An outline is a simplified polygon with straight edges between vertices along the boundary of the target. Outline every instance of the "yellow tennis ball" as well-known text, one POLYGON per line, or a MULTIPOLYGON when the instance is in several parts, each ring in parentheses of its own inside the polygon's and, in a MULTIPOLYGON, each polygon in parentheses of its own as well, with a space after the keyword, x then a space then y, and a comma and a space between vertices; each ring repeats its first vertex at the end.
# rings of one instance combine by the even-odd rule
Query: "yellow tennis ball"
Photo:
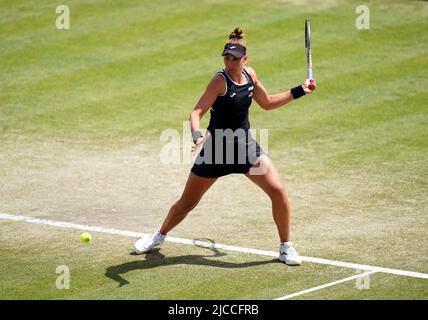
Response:
POLYGON ((87 232, 83 232, 80 236, 80 239, 82 243, 88 244, 91 240, 92 239, 91 235, 87 232))

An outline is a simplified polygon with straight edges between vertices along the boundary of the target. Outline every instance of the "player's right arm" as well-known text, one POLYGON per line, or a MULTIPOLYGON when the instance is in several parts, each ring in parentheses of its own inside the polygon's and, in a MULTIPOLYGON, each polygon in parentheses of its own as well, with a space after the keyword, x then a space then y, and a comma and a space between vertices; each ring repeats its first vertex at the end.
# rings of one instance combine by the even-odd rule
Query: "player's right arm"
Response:
MULTIPOLYGON (((201 97, 192 111, 189 118, 191 129, 192 134, 200 129, 200 121, 205 113, 209 110, 215 101, 217 97, 225 92, 226 86, 224 78, 220 74, 216 74, 212 79, 208 85, 205 91, 201 97)), ((196 140, 196 145, 199 145, 203 139, 203 137, 201 137, 196 140)))
MULTIPOLYGON (((257 78, 257 76, 253 68, 247 66, 247 69, 251 76, 253 80, 254 84, 254 92, 253 97, 254 99, 260 107, 266 110, 271 110, 282 106, 294 100, 294 98, 290 90, 275 94, 271 95, 257 78)), ((309 90, 310 79, 306 79, 301 85, 303 90, 306 94, 310 94, 313 90, 309 90)), ((315 85, 315 81, 314 79, 312 84, 315 85)))

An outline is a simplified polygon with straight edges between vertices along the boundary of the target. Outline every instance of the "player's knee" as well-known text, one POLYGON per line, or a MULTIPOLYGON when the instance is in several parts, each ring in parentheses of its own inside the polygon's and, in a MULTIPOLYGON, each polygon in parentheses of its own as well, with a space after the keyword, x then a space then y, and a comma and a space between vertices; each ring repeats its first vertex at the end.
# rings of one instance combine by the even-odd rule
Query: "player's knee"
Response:
POLYGON ((269 192, 269 197, 273 200, 275 200, 280 199, 285 200, 286 198, 285 188, 281 185, 276 185, 271 188, 269 192))

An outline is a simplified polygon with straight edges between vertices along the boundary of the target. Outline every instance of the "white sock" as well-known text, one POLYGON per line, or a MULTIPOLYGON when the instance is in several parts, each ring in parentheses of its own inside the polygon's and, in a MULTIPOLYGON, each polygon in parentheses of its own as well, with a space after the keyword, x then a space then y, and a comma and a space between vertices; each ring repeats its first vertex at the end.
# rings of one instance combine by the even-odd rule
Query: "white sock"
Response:
POLYGON ((292 246, 292 242, 290 241, 288 242, 281 242, 281 246, 291 247, 292 246))
POLYGON ((157 234, 162 237, 166 237, 166 235, 161 234, 160 230, 157 230, 157 234))

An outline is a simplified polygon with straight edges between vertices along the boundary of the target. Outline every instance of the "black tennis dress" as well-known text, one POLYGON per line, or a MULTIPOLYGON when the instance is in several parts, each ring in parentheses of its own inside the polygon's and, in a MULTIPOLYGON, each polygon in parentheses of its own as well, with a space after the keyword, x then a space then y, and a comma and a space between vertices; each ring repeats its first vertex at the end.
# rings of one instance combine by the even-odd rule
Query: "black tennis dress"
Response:
POLYGON ((202 177, 213 178, 235 173, 248 173, 250 169, 256 161, 259 156, 265 153, 254 138, 251 136, 248 115, 249 108, 251 104, 254 87, 254 83, 248 71, 244 68, 243 73, 248 81, 244 84, 238 84, 233 81, 224 69, 216 73, 224 76, 226 83, 226 90, 224 94, 217 97, 210 110, 210 122, 207 129, 210 135, 202 147, 201 151, 196 158, 191 171, 195 174, 202 177))

